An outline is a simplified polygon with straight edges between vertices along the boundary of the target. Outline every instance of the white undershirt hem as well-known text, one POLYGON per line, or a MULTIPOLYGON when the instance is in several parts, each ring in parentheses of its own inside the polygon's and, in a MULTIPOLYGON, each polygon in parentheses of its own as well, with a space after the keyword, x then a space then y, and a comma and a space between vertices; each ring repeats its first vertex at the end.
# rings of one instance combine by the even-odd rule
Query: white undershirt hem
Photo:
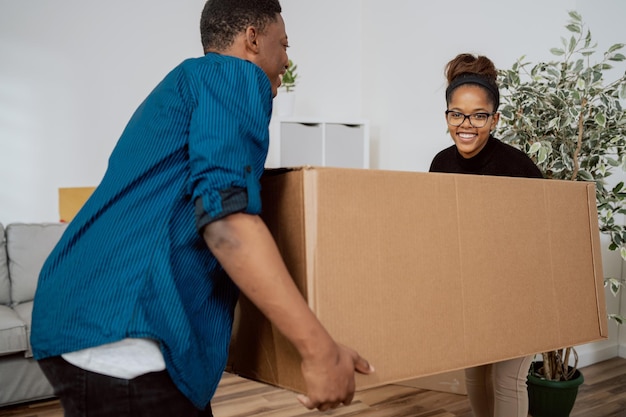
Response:
POLYGON ((67 353, 60 355, 69 363, 82 369, 101 374, 122 379, 132 379, 138 376, 152 372, 157 372, 165 370, 165 363, 158 342, 152 339, 136 338, 127 338, 116 342, 95 347, 67 353))

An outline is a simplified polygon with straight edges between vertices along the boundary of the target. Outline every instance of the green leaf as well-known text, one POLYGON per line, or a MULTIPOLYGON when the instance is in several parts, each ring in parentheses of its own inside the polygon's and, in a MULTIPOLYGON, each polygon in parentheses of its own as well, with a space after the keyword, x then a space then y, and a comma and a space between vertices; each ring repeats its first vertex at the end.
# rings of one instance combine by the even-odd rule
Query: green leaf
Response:
POLYGON ((614 52, 617 50, 621 49, 626 45, 622 43, 617 43, 619 44, 615 44, 610 47, 607 52, 610 53, 614 52))
POLYGON ((623 100, 626 99, 626 83, 623 83, 619 92, 619 98, 623 100))
POLYGON ((573 72, 578 73, 582 71, 584 66, 583 61, 582 59, 578 59, 575 64, 575 65, 572 69, 573 72))
POLYGON ((609 57, 609 60, 619 62, 624 61, 626 58, 623 54, 617 53, 619 54, 612 55, 614 56, 609 57))
POLYGON ((557 116, 549 121, 548 126, 549 129, 553 129, 558 128, 560 120, 560 117, 557 116))
POLYGON ((606 160, 610 166, 614 167, 618 167, 620 165, 618 161, 612 158, 606 158, 606 160))
POLYGON ((607 277, 609 278, 605 278, 604 286, 606 287, 608 285, 610 289, 612 294, 615 296, 619 293, 620 287, 622 286, 622 282, 618 279, 611 277, 607 277))
POLYGON ((594 119, 595 123, 600 126, 605 127, 606 125, 606 116, 602 113, 597 113, 594 119))
POLYGON ((576 24, 570 24, 565 27, 571 32, 576 33, 581 33, 580 28, 580 26, 576 24))
POLYGON ((555 78, 556 79, 560 78, 560 72, 556 70, 556 69, 552 67, 548 67, 546 70, 548 74, 549 74, 555 78))
POLYGON ((573 53, 575 49, 576 45, 576 39, 573 35, 570 39, 568 51, 571 53, 573 53))
MULTIPOLYGON (((594 70, 593 73, 593 83, 597 83, 597 82, 602 80, 603 75, 601 71, 599 70, 594 70)), ((609 69, 611 68, 606 68, 609 69)))
POLYGON ((540 164, 544 163, 547 159, 549 154, 549 149, 545 147, 540 147, 539 151, 537 155, 537 162, 540 164))
POLYGON ((508 109, 502 108, 500 111, 502 118, 507 119, 512 119, 513 117, 513 112, 508 109))
POLYGON ((583 180, 588 181, 593 181, 594 179, 592 175, 588 172, 584 170, 579 170, 578 174, 583 180))
POLYGON ((568 11, 568 14, 573 21, 578 22, 582 22, 582 17, 579 13, 574 10, 570 11, 568 11))
POLYGON ((528 152, 528 154, 532 155, 538 152, 541 147, 542 147, 540 142, 534 142, 531 146, 528 152))
POLYGON ((561 56, 565 54, 564 50, 559 48, 551 48, 550 51, 553 55, 557 56, 561 56))

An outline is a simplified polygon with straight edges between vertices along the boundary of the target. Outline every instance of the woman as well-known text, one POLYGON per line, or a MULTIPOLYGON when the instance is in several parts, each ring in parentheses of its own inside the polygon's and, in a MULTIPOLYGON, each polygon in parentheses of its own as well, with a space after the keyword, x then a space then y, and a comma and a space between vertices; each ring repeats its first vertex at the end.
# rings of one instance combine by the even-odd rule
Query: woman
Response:
MULTIPOLYGON (((431 163, 430 172, 436 172, 521 177, 542 178, 541 172, 529 157, 519 150, 502 142, 491 135, 491 131, 495 128, 499 119, 498 107, 499 103, 499 94, 497 82, 497 71, 492 61, 486 57, 467 54, 460 54, 448 63, 445 71, 448 82, 446 93, 447 109, 445 113, 447 123, 454 145, 438 153, 431 163)), ((470 403, 476 417, 527 417, 528 405, 526 378, 533 356, 529 356, 471 368, 465 370, 466 382, 470 403)))

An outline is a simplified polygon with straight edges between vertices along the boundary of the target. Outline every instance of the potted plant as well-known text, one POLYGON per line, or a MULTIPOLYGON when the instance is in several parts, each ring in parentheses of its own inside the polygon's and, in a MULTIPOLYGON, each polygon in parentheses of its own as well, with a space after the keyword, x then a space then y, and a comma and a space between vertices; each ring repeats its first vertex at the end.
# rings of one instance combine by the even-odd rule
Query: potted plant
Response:
POLYGON ((527 379, 529 410, 530 415, 534 417, 568 417, 574 405, 577 395, 579 386, 584 382, 584 376, 577 368, 578 359, 574 347, 569 347, 558 351, 542 352, 542 361, 535 361, 531 365, 527 379), (569 365, 569 354, 575 355, 574 364, 569 365))
POLYGON ((289 60, 287 69, 286 70, 282 77, 282 82, 277 95, 274 101, 275 112, 280 116, 291 116, 293 113, 295 105, 295 89, 298 77, 297 70, 297 64, 294 64, 292 60, 289 60))
POLYGON ((294 64, 291 58, 288 62, 288 67, 282 77, 282 81, 281 88, 283 88, 285 92, 295 91, 297 76, 298 78, 297 69, 297 64, 294 64))
MULTIPOLYGON (((551 48, 551 53, 556 56, 555 60, 532 64, 521 57, 510 69, 498 71, 502 95, 500 123, 496 133, 502 140, 522 150, 532 158, 546 178, 577 181, 595 181, 600 232, 609 237, 609 249, 620 253, 621 257, 626 260, 626 227, 621 220, 626 211, 626 187, 620 178, 626 168, 626 113, 621 105, 626 96, 626 72, 607 82, 608 74, 615 71, 614 65, 626 60, 620 51, 625 44, 616 44, 607 49, 596 63, 597 45, 592 42, 591 34, 578 12, 570 11, 566 28, 570 33, 570 38, 562 38, 562 48, 551 48)), ((577 377, 582 384, 582 375, 577 369, 577 357, 574 347, 561 350, 542 353, 542 363, 534 363, 529 374, 529 389, 534 380, 563 381, 577 377)), ((605 283, 615 296, 624 284, 620 277, 605 277, 605 283)), ((554 410, 545 415, 533 408, 532 394, 529 390, 530 409, 533 416, 568 416, 573 403, 565 414, 557 414, 554 410)), ((617 314, 610 314, 610 318, 621 324, 624 318, 617 314)))

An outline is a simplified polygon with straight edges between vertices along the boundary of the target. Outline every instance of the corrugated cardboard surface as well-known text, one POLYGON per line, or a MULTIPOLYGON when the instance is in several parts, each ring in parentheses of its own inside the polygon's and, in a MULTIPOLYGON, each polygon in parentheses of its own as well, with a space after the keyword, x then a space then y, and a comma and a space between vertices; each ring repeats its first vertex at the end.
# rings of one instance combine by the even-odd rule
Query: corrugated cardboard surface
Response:
MULTIPOLYGON (((289 170, 270 170, 263 179, 263 216, 275 238, 292 276, 317 316, 337 340, 356 349, 376 367, 375 375, 357 377, 357 389, 416 378, 607 338, 607 326, 594 184, 590 183, 502 177, 311 167, 289 170)), ((240 375, 293 390, 304 392, 297 352, 249 303, 243 299, 233 338, 228 370, 240 375)))
POLYGON ((422 377, 399 382, 397 384, 410 387, 424 389, 434 391, 447 392, 466 395, 467 393, 467 389, 465 381, 465 375, 463 370, 456 370, 439 374, 422 377))

